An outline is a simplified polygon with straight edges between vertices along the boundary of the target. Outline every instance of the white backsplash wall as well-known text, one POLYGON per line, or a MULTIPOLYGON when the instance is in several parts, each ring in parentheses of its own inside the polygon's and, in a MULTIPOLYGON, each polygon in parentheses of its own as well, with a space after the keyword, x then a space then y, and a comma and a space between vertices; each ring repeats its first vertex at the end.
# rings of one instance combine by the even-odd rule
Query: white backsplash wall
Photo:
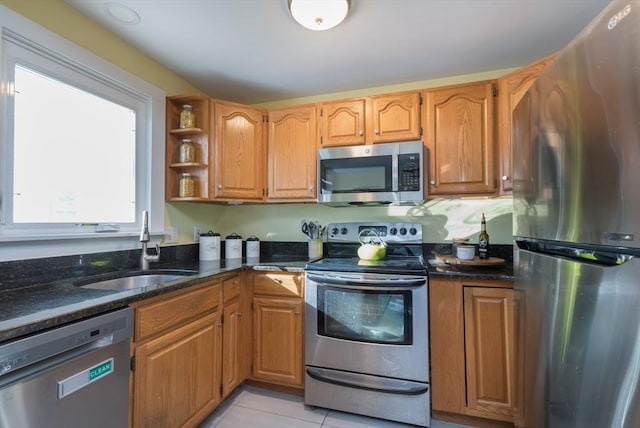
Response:
POLYGON ((400 206, 337 208, 314 204, 275 204, 231 206, 189 203, 167 204, 168 225, 179 227, 180 243, 193 242, 193 226, 198 224, 204 233, 210 229, 221 234, 223 238, 232 233, 237 233, 245 239, 253 234, 263 241, 303 241, 307 238, 300 230, 301 219, 317 220, 324 225, 333 222, 360 221, 380 221, 417 222, 423 224, 423 242, 428 243, 438 243, 449 242, 454 237, 468 237, 472 243, 476 243, 483 211, 487 219, 487 229, 493 244, 512 245, 512 198, 470 199, 446 199, 429 201, 423 205, 410 207, 400 206))

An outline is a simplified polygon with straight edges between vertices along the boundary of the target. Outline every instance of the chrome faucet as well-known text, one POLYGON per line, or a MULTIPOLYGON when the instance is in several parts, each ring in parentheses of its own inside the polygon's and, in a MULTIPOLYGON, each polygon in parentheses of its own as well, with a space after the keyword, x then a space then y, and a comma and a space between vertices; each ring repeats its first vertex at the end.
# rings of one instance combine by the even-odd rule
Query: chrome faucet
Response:
POLYGON ((142 213, 142 228, 140 236, 140 242, 142 243, 141 264, 141 270, 149 270, 149 262, 155 262, 159 261, 160 257, 160 248, 158 244, 155 245, 156 249, 156 255, 151 255, 147 254, 147 245, 150 240, 150 235, 148 227, 148 211, 145 209, 142 213))

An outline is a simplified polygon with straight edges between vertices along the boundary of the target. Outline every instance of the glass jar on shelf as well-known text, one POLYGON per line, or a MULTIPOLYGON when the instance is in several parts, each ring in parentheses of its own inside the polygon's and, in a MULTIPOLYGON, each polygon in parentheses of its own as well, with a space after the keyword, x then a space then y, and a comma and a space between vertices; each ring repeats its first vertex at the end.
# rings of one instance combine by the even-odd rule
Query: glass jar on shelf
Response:
POLYGON ((195 184, 194 179, 190 173, 183 173, 179 183, 179 197, 191 197, 195 196, 195 184))
POLYGON ((195 149, 191 139, 182 139, 180 147, 179 159, 180 163, 191 163, 195 162, 195 149))
POLYGON ((180 128, 182 129, 191 128, 195 128, 195 118, 193 113, 192 106, 188 104, 182 105, 182 110, 180 114, 180 128))

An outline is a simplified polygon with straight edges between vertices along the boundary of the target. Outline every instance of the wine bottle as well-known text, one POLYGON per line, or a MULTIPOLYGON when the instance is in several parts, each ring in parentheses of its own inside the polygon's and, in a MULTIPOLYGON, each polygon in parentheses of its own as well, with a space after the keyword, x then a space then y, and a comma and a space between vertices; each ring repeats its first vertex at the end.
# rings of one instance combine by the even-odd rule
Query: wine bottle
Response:
POLYGON ((481 230, 478 241, 479 245, 479 251, 478 249, 480 259, 489 259, 489 235, 486 229, 486 222, 485 215, 483 212, 481 223, 481 230))

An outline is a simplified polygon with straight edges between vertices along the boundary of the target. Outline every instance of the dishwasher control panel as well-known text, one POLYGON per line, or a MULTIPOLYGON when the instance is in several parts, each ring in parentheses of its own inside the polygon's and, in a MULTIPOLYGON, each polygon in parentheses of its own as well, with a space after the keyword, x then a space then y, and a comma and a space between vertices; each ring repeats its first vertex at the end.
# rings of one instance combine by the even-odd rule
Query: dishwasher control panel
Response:
POLYGON ((132 333, 132 325, 133 313, 131 308, 124 309, 90 318, 58 328, 16 340, 0 346, 0 376, 31 365, 55 356, 81 347, 96 348, 110 344, 120 340, 124 337, 130 338, 132 333))

